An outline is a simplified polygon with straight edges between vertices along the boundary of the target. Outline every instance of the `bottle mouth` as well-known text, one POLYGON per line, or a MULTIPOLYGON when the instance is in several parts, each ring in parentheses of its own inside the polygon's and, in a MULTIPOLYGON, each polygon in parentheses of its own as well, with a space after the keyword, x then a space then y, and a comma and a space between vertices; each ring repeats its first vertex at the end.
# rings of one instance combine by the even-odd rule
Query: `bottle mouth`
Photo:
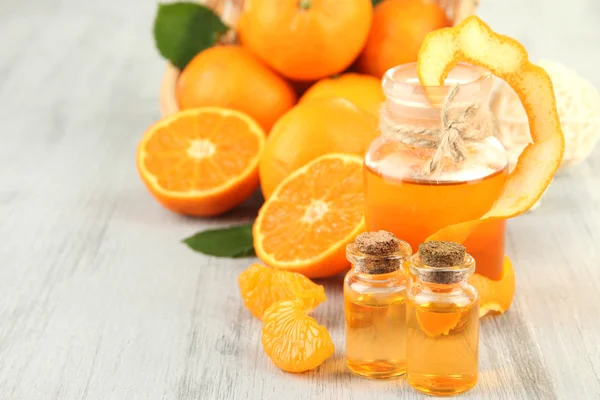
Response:
POLYGON ((485 68, 465 63, 459 63, 450 71, 442 86, 429 86, 425 87, 420 84, 417 73, 417 62, 397 66, 387 70, 382 79, 382 86, 385 96, 390 100, 408 105, 429 104, 432 99, 443 101, 450 92, 454 85, 459 85, 459 90, 454 101, 476 101, 479 97, 483 100, 488 96, 493 84, 492 74, 485 68))
POLYGON ((462 263, 452 267, 432 267, 423 263, 418 252, 409 259, 409 269, 412 274, 421 280, 426 282, 440 284, 452 284, 460 282, 466 279, 474 273, 475 269, 475 261, 473 257, 466 253, 462 263))

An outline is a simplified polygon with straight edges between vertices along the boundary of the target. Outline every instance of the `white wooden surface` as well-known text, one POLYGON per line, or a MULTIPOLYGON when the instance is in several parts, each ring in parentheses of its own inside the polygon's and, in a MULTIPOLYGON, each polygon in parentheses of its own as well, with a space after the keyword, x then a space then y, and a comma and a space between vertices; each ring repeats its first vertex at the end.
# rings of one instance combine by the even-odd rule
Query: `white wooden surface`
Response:
MULTIPOLYGON (((336 346, 335 356, 314 372, 298 375, 282 373, 264 356, 260 342, 260 325, 243 306, 237 290, 236 276, 252 261, 208 258, 188 250, 179 240, 200 229, 251 219, 259 199, 221 218, 208 220, 186 218, 166 212, 151 199, 137 177, 134 165, 135 146, 145 128, 159 117, 157 95, 164 64, 154 50, 150 33, 155 4, 150 1, 0 0, 0 399, 376 399, 421 398, 402 380, 375 382, 352 377, 344 370, 342 304, 339 278, 324 281, 329 299, 316 312, 315 317, 330 329, 336 346)), ((507 250, 516 265, 518 289, 513 308, 505 315, 482 322, 480 383, 465 399, 600 399, 600 148, 587 163, 558 177, 539 210, 510 222, 507 250)), ((484 0, 480 12, 495 28, 520 38, 535 58, 544 57, 568 63, 600 87, 600 1, 594 0, 548 1, 484 0)))

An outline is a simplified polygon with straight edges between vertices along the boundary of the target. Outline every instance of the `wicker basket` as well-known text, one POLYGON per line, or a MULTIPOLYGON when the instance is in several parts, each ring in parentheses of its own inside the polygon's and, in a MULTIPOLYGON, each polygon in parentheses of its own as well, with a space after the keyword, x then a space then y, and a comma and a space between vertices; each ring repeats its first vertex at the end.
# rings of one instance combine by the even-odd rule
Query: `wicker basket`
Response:
MULTIPOLYGON (((162 116, 168 116, 180 110, 176 99, 176 83, 180 73, 178 68, 168 63, 162 80, 160 92, 160 108, 162 116)), ((479 0, 437 0, 436 2, 445 10, 454 25, 461 21, 465 18, 475 13, 479 0)), ((235 26, 243 5, 243 0, 200 0, 200 2, 210 7, 217 12, 228 26, 235 26)), ((235 40, 235 35, 233 31, 227 34, 224 39, 229 42, 235 40)))

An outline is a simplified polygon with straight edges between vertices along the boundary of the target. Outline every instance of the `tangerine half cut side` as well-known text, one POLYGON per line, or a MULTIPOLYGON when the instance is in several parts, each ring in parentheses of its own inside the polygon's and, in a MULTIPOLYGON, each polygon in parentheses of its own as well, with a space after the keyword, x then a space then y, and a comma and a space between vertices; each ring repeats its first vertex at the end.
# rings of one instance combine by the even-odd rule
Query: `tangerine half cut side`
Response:
POLYGON ((253 264, 239 275, 238 280, 241 295, 245 305, 255 317, 261 319, 266 309, 276 302, 286 300, 300 299, 307 311, 313 310, 316 306, 326 300, 324 287, 316 284, 301 274, 268 267, 258 264, 253 264))
POLYGON ((323 277, 335 275, 348 268, 349 264, 345 255, 345 246, 364 230, 364 203, 362 165, 362 158, 356 155, 338 154, 328 154, 315 159, 291 174, 280 184, 261 208, 253 227, 254 248, 258 257, 269 266, 298 272, 310 277, 323 277))
POLYGON ((266 136, 261 127, 250 117, 239 111, 215 107, 204 107, 181 111, 160 120, 146 131, 138 146, 136 160, 139 173, 144 183, 153 196, 165 207, 179 213, 196 216, 211 216, 220 214, 238 205, 253 193, 258 186, 258 163, 263 150, 266 136))
POLYGON ((479 219, 446 226, 432 235, 426 240, 439 240, 463 242, 478 225, 485 221, 510 218, 524 213, 536 203, 550 183, 559 166, 563 156, 565 143, 558 116, 552 82, 544 69, 531 63, 524 47, 514 39, 495 33, 482 20, 475 16, 471 16, 456 26, 442 29, 429 33, 423 43, 418 56, 417 72, 420 82, 425 88, 443 85, 450 70, 459 62, 465 62, 481 66, 489 70, 495 75, 505 80, 517 93, 526 111, 533 142, 526 147, 519 158, 515 168, 508 177, 501 193, 491 208, 479 219))
POLYGON ((325 327, 320 325, 311 317, 307 315, 302 301, 297 299, 278 302, 269 307, 263 315, 262 342, 264 351, 277 367, 288 372, 302 372, 315 369, 334 353, 334 346, 329 333, 325 327))

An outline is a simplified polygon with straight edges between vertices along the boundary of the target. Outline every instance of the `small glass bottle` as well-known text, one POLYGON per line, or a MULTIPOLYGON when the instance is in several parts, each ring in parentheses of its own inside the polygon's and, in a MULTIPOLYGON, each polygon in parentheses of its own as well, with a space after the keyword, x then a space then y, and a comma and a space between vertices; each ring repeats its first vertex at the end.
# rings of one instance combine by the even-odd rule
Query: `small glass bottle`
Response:
POLYGON ((407 295, 407 375, 409 384, 421 392, 432 395, 455 395, 469 390, 477 383, 478 371, 479 313, 477 290, 467 282, 467 278, 474 273, 475 261, 465 250, 464 246, 457 243, 432 241, 420 244, 418 253, 412 256, 408 264, 412 278, 412 283, 407 295))
MULTIPOLYGON (((493 134, 493 121, 488 105, 490 91, 492 87, 492 75, 486 69, 466 64, 459 64, 449 74, 444 86, 424 88, 419 84, 415 63, 397 66, 387 71, 382 84, 386 99, 382 106, 380 122, 380 136, 374 140, 365 156, 365 214, 367 230, 386 230, 407 241, 414 249, 428 237, 445 226, 478 218, 491 208, 504 186, 508 171, 508 161, 505 149, 493 134), (460 139, 461 157, 446 150, 441 157, 431 140, 422 140, 437 137, 414 133, 418 129, 439 132, 450 130, 476 132, 470 139, 460 139), (449 103, 448 107, 442 107, 445 101, 449 103), (430 167, 435 159, 435 168, 430 167)), ((466 249, 477 261, 477 272, 491 279, 502 278, 505 247, 505 220, 494 220, 479 225, 465 242, 466 249)))
POLYGON ((344 283, 344 298, 346 333, 346 362, 349 369, 355 374, 369 378, 380 379, 403 375, 406 371, 406 291, 408 279, 403 270, 403 264, 412 255, 412 250, 406 242, 399 240, 388 231, 368 232, 358 235, 355 241, 347 246, 347 257, 354 267, 347 273, 344 283))

